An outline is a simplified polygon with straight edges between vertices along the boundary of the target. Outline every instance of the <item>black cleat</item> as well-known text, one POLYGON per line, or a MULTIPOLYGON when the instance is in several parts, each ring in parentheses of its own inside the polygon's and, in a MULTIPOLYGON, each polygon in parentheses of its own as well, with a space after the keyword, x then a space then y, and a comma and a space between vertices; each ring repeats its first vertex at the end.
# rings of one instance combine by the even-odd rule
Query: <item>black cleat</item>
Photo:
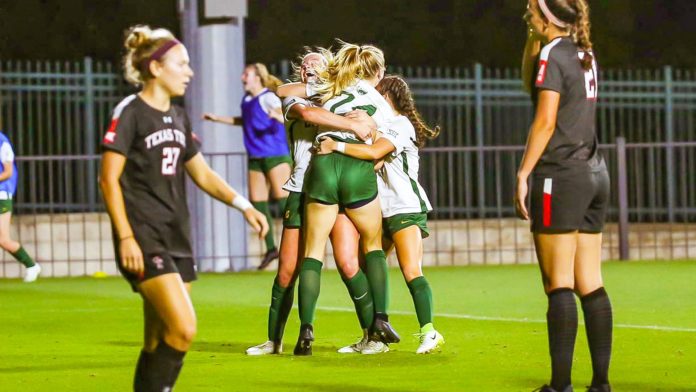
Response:
POLYGON ((609 384, 601 384, 599 385, 595 385, 588 387, 587 392, 611 392, 611 388, 609 384))
POLYGON ((265 255, 257 269, 260 270, 264 270, 271 262, 279 257, 279 253, 277 249, 273 247, 273 249, 267 251, 265 255))
POLYGON ((387 344, 392 343, 400 343, 400 337, 393 327, 389 323, 387 314, 381 313, 376 313, 375 316, 372 328, 372 336, 374 340, 377 340, 387 344))
POLYGON ((294 349, 294 355, 303 356, 307 356, 312 355, 312 346, 314 339, 313 332, 313 328, 311 324, 303 324, 300 328, 300 332, 297 343, 294 349))

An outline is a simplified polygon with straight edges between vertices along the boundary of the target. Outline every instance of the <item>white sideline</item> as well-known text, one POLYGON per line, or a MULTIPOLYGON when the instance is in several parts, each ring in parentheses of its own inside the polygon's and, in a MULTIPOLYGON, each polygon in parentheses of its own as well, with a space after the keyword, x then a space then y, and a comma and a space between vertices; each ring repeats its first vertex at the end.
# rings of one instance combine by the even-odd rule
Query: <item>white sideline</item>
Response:
MULTIPOLYGON (((482 316, 464 314, 444 313, 434 313, 435 317, 484 321, 509 322, 516 323, 539 324, 545 324, 547 320, 537 319, 482 316)), ((671 332, 681 332, 696 333, 696 328, 679 327, 675 327, 655 325, 642 325, 615 323, 614 328, 630 329, 653 330, 671 332)), ((89 313, 96 312, 110 312, 116 310, 130 310, 133 308, 84 308, 54 309, 44 310, 41 312, 85 312, 89 313)), ((317 310, 333 312, 355 312, 355 308, 318 306, 317 310)), ((415 316, 415 312, 409 311, 390 310, 389 314, 402 315, 410 315, 415 316)), ((268 305, 259 304, 258 307, 268 308, 268 305)), ((293 305, 293 309, 297 309, 297 305, 293 305)), ((581 321, 579 325, 585 325, 581 321)))
MULTIPOLYGON (((481 316, 463 314, 441 313, 435 313, 434 316, 436 317, 485 321, 513 322, 516 323, 532 323, 545 324, 547 320, 537 319, 481 316)), ((613 325, 615 328, 634 329, 640 329, 675 332, 696 332, 696 328, 675 327, 654 325, 639 325, 618 323, 613 325)), ((316 309, 324 311, 349 312, 355 312, 355 308, 333 307, 323 307, 321 306, 316 309)), ((415 315, 415 312, 391 310, 388 314, 405 315, 415 315)), ((579 324, 584 325, 581 321, 579 324)))

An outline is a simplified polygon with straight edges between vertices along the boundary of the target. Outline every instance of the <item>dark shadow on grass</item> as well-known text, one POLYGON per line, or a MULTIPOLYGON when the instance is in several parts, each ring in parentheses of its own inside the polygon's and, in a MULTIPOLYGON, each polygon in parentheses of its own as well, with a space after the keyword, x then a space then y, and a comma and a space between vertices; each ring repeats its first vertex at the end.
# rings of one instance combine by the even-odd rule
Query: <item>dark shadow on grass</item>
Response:
MULTIPOLYGON (((451 362, 456 358, 456 354, 445 352, 426 355, 418 355, 410 351, 400 350, 397 345, 392 345, 392 351, 384 354, 372 355, 350 354, 337 354, 338 347, 330 345, 313 345, 313 356, 305 357, 293 355, 294 344, 285 344, 283 353, 279 355, 255 357, 249 358, 295 358, 302 360, 312 361, 318 366, 334 367, 339 366, 350 366, 355 368, 368 370, 373 369, 377 365, 381 367, 391 367, 398 368, 403 367, 405 363, 421 366, 440 366, 451 362)), ((249 342, 203 341, 194 341, 190 352, 235 354, 245 354, 246 349, 256 344, 249 342)), ((129 347, 140 347, 142 343, 130 341, 112 341, 107 344, 118 346, 129 347)))
POLYGON ((67 370, 78 371, 83 371, 88 374, 93 369, 101 369, 121 367, 132 369, 138 356, 135 356, 129 360, 117 361, 108 360, 102 363, 93 361, 84 362, 63 362, 61 358, 55 358, 56 361, 60 361, 60 363, 52 364, 49 365, 45 364, 32 366, 22 365, 24 366, 6 367, 0 367, 0 374, 7 373, 24 373, 42 371, 63 371, 67 370))
MULTIPOLYGON (((620 391, 641 392, 696 392, 696 385, 692 386, 682 386, 658 382, 622 382, 611 382, 612 390, 620 391)), ((544 380, 528 378, 519 379, 521 385, 530 389, 540 386, 548 382, 548 380, 544 380)), ((577 381, 573 382, 576 391, 581 391, 585 390, 585 386, 590 382, 584 383, 577 381)))
POLYGON ((111 342, 107 342, 107 344, 115 346, 128 347, 138 347, 138 348, 142 347, 143 343, 140 341, 109 341, 111 342))
MULTIPOLYGON (((314 382, 295 382, 284 380, 283 383, 283 387, 290 391, 311 391, 324 392, 328 391, 335 392, 353 392, 357 391, 364 392, 416 392, 421 390, 413 389, 405 389, 401 386, 399 387, 375 386, 360 384, 347 384, 344 380, 340 383, 314 382)), ((268 382, 259 382, 255 383, 259 388, 259 390, 263 390, 263 385, 277 387, 279 382, 268 382)))
MULTIPOLYGON (((202 341, 198 342, 194 341, 191 351, 218 353, 238 353, 245 354, 246 349, 260 343, 258 342, 228 342, 202 341)), ((325 346, 314 346, 312 350, 316 353, 331 352, 335 351, 333 348, 325 346)), ((290 354, 291 356, 294 346, 292 343, 288 346, 287 342, 284 346, 284 355, 290 354)))

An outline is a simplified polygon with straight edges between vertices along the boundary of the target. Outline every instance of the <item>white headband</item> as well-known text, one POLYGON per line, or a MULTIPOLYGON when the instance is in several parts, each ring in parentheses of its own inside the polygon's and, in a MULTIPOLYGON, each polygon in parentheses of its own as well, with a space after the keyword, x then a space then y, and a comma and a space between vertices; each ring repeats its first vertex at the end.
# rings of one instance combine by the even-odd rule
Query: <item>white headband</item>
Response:
POLYGON ((566 23, 560 20, 554 15, 553 14, 547 6, 545 0, 538 0, 538 3, 541 10, 545 17, 552 23, 562 28, 566 28, 568 27, 568 23, 566 23))

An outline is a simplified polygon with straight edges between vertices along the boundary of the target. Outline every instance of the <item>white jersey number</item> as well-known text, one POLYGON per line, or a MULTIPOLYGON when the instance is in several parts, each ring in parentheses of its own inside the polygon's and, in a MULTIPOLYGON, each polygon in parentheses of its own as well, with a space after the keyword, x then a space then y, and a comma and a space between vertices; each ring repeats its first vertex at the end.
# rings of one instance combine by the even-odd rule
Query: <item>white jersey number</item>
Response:
POLYGON ((180 152, 180 148, 176 147, 163 147, 162 170, 162 175, 176 175, 176 169, 180 152))
POLYGON ((597 100, 597 84, 594 65, 590 70, 585 71, 584 77, 585 77, 586 96, 588 100, 597 100))

